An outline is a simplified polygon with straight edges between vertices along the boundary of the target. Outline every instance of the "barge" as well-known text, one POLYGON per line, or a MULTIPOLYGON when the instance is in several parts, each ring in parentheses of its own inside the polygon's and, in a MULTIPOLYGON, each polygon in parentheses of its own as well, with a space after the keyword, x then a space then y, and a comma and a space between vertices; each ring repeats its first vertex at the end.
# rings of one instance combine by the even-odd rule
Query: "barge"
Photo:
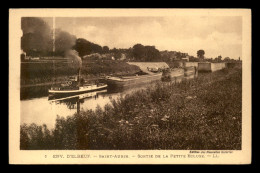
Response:
POLYGON ((112 76, 106 76, 105 80, 108 85, 108 87, 110 86, 123 87, 133 85, 148 83, 158 80, 163 80, 164 75, 166 70, 171 78, 176 78, 183 77, 186 75, 194 74, 194 67, 192 67, 186 70, 183 68, 175 68, 171 69, 169 68, 162 71, 164 72, 151 73, 150 74, 131 76, 118 77, 112 76))
POLYGON ((105 79, 109 87, 110 86, 119 86, 121 87, 126 86, 139 84, 152 82, 153 81, 160 80, 162 76, 162 73, 156 73, 154 74, 137 75, 135 76, 128 76, 120 77, 108 76, 107 75, 105 79))

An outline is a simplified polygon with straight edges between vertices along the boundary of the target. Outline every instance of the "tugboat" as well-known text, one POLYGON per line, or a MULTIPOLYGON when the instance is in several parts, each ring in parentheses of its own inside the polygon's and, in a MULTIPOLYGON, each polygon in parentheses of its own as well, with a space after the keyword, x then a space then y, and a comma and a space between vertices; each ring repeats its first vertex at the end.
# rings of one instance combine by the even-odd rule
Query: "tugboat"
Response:
MULTIPOLYGON (((48 90, 49 94, 62 95, 69 95, 78 94, 86 92, 94 91, 104 89, 108 86, 107 85, 103 83, 90 84, 85 81, 84 79, 80 78, 80 76, 82 65, 82 61, 80 57, 78 56, 77 52, 73 51, 68 51, 66 54, 66 56, 70 58, 72 61, 73 62, 69 64, 75 67, 77 67, 77 76, 73 77, 70 77, 68 81, 66 81, 59 85, 55 85, 51 87, 52 88, 48 90)), ((55 71, 55 66, 54 69, 55 71)))
POLYGON ((52 86, 50 90, 49 88, 49 93, 52 94, 61 94, 65 95, 74 94, 78 94, 86 92, 94 91, 104 89, 108 86, 107 85, 103 83, 94 84, 90 84, 84 83, 87 81, 82 80, 79 82, 77 78, 78 77, 70 77, 68 81, 65 82, 60 84, 61 85, 52 86))

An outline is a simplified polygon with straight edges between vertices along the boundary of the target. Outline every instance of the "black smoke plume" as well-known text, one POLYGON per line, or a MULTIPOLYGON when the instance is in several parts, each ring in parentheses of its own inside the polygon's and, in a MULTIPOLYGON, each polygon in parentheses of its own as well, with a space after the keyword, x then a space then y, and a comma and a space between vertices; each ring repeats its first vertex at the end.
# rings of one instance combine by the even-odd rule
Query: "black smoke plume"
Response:
POLYGON ((72 47, 75 43, 76 39, 76 37, 67 32, 63 31, 60 29, 56 29, 55 32, 55 51, 53 52, 54 43, 53 40, 53 31, 52 26, 49 26, 49 24, 41 18, 33 17, 23 17, 21 22, 22 32, 23 30, 23 35, 21 39, 21 47, 24 52, 26 52, 27 55, 32 56, 64 56, 65 51, 72 48, 72 47))
POLYGON ((77 51, 75 50, 69 50, 65 51, 65 57, 68 58, 69 62, 69 66, 72 67, 77 68, 79 71, 82 67, 82 60, 79 56, 77 51))

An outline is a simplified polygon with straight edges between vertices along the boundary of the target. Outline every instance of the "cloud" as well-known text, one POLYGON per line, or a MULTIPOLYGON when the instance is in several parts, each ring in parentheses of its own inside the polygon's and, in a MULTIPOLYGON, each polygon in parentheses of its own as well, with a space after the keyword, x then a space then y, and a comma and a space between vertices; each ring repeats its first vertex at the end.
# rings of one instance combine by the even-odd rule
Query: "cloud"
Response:
POLYGON ((157 43, 158 43, 160 49, 169 50, 179 50, 179 51, 188 53, 191 55, 196 56, 197 50, 201 49, 205 50, 205 56, 214 58, 218 56, 218 55, 227 56, 234 58, 239 58, 237 57, 241 56, 242 41, 239 36, 233 33, 226 33, 214 32, 210 34, 205 38, 197 37, 195 37, 187 39, 175 39, 171 38, 159 40, 157 43))
MULTIPOLYGON (((172 17, 108 17, 92 18, 61 18, 62 22, 59 22, 61 28, 69 32, 70 31, 79 38, 84 38, 92 42, 105 46, 120 48, 128 48, 133 46, 134 44, 139 43, 146 45, 154 45, 160 50, 172 50, 185 52, 196 57, 197 50, 204 49, 206 53, 206 57, 215 57, 219 55, 228 56, 232 58, 236 58, 241 55, 242 43, 242 17, 219 17, 197 16, 174 16, 172 17), (74 25, 68 25, 72 19, 74 20, 74 25)), ((56 19, 58 22, 59 18, 56 19)))

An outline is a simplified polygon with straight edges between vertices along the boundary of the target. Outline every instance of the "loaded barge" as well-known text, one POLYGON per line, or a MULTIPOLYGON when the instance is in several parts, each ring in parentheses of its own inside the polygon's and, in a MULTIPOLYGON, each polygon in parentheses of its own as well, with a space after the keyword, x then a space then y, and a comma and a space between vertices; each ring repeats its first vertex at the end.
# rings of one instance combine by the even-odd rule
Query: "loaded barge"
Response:
MULTIPOLYGON (((161 72, 167 70, 165 68, 164 70, 153 73, 141 75, 129 76, 118 77, 114 76, 106 76, 105 80, 108 85, 108 86, 119 87, 123 87, 132 85, 136 85, 140 84, 149 83, 155 81, 160 80, 163 78, 164 74, 165 73, 161 72)), ((168 75, 172 78, 176 78, 183 77, 189 75, 194 74, 193 67, 192 67, 188 69, 180 68, 174 68, 172 69, 168 68, 167 71, 169 72, 168 75)))
POLYGON ((139 75, 133 76, 128 76, 120 77, 108 76, 107 75, 105 79, 109 87, 110 86, 121 86, 119 87, 133 85, 144 83, 148 83, 156 80, 160 80, 162 75, 162 73, 156 73, 154 74, 139 75))

